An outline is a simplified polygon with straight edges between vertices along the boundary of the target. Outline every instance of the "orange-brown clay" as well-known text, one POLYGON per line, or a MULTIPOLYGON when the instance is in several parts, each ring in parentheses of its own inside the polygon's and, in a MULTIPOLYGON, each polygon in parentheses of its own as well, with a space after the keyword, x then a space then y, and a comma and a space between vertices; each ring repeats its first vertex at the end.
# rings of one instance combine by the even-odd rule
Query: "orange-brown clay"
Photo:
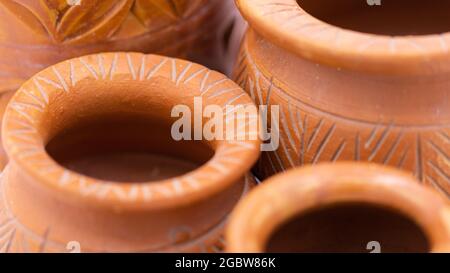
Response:
POLYGON ((421 182, 431 185, 446 196, 450 195, 450 96, 450 27, 448 16, 450 1, 429 2, 419 1, 386 1, 380 6, 370 6, 364 1, 300 0, 237 0, 238 7, 248 21, 250 28, 242 45, 239 62, 235 70, 235 79, 252 97, 259 104, 280 105, 280 118, 279 129, 281 133, 280 146, 276 152, 264 153, 258 169, 259 174, 264 178, 286 169, 305 164, 313 164, 324 161, 352 160, 376 162, 402 168, 415 174, 421 182))
POLYGON ((448 201, 437 193, 422 185, 410 174, 390 168, 368 163, 329 163, 294 169, 272 177, 256 188, 237 205, 231 216, 226 232, 227 252, 388 252, 450 252, 450 207, 448 201))
MULTIPOLYGON (((212 0, 177 0, 173 1, 159 0, 85 0, 77 1, 55 0, 46 1, 40 0, 0 0, 0 92, 1 100, 6 101, 10 96, 23 82, 42 69, 64 60, 92 53, 115 51, 130 51, 148 53, 156 53, 169 56, 185 58, 208 65, 209 67, 223 71, 228 71, 234 57, 234 46, 239 41, 231 39, 236 29, 242 28, 232 1, 212 0), (81 4, 72 6, 68 3, 77 4, 81 4)), ((0 151, 0 165, 6 161, 1 155, 4 151, 0 151)), ((0 105, 0 113, 5 109, 0 105)))
MULTIPOLYGON (((253 104, 250 97, 234 83, 223 75, 196 64, 172 58, 134 53, 106 53, 73 59, 55 65, 39 73, 24 84, 12 99, 6 110, 3 127, 3 142, 10 160, 0 180, 0 231, 2 252, 63 252, 79 243, 82 252, 219 251, 223 241, 221 237, 224 222, 236 202, 249 190, 254 180, 247 172, 258 158, 260 141, 247 138, 236 140, 172 140, 171 125, 177 118, 171 118, 172 107, 179 104, 193 108, 194 96, 202 96, 204 106, 217 105, 221 107, 253 104)), ((245 121, 252 124, 257 117, 247 116, 245 121)), ((258 133, 250 128, 246 131, 250 135, 258 133)), ((226 123, 233 121, 222 116, 226 123)), ((198 115, 194 114, 192 118, 198 120, 198 115)))

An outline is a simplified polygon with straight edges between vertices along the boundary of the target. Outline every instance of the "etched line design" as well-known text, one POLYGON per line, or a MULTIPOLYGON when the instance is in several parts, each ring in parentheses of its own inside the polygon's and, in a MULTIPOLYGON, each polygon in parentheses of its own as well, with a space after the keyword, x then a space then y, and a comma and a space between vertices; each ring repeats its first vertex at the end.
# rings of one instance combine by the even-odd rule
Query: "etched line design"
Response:
POLYGON ((228 77, 227 79, 226 77, 216 81, 209 84, 203 92, 202 90, 201 96, 203 96, 214 87, 218 85, 228 81, 228 77))
POLYGON ((39 251, 37 252, 41 253, 44 253, 47 246, 47 244, 49 240, 50 228, 48 227, 45 231, 42 237, 42 240, 39 246, 39 251))
MULTIPOLYGON (((223 108, 226 108, 227 106, 231 106, 231 104, 232 104, 238 100, 242 97, 245 96, 245 93, 240 93, 242 94, 238 94, 238 95, 233 97, 224 103, 223 108)), ((236 107, 243 107, 243 105, 241 104, 237 106, 233 106, 236 107)), ((233 109, 236 109, 232 107, 230 107, 233 109)), ((228 114, 227 112, 226 114, 228 114)))
POLYGON ((431 148, 439 155, 444 158, 447 162, 450 162, 450 156, 440 147, 433 142, 434 141, 429 140, 428 143, 431 148))
POLYGON ((126 56, 129 69, 132 76, 132 79, 135 80, 137 79, 136 72, 134 68, 134 67, 130 54, 127 53, 126 56))
POLYGON ((6 241, 4 244, 5 245, 1 248, 4 248, 4 253, 9 253, 12 245, 12 243, 15 237, 16 233, 16 229, 14 228, 3 236, 8 236, 7 239, 5 238, 0 238, 0 242, 1 241, 5 239, 7 240, 6 241))
POLYGON ((60 82, 62 87, 65 92, 69 92, 69 88, 65 80, 60 73, 56 67, 57 66, 52 66, 52 69, 54 73, 57 77, 60 82))
POLYGON ((30 130, 31 129, 17 129, 9 131, 9 135, 12 137, 14 137, 25 141, 31 144, 32 143, 36 143, 37 145, 35 137, 32 135, 36 133, 35 132, 30 130))
POLYGON ((35 102, 38 104, 41 109, 42 112, 46 106, 44 102, 37 97, 37 96, 30 92, 24 89, 22 89, 23 94, 27 95, 29 97, 35 102))
POLYGON ((43 112, 43 109, 39 106, 31 103, 23 102, 13 102, 10 104, 16 107, 20 108, 20 109, 25 111, 27 109, 33 109, 39 112, 43 112))
POLYGON ((164 58, 161 62, 156 65, 148 72, 147 76, 147 80, 151 79, 162 67, 169 59, 170 58, 164 58))
POLYGON ((100 72, 101 78, 104 79, 106 78, 106 70, 104 64, 104 58, 102 54, 98 54, 97 56, 97 60, 100 72))
POLYGON ((398 147, 404 134, 403 131, 400 131, 400 132, 396 138, 394 142, 390 148, 383 161, 383 164, 388 164, 398 147))
MULTIPOLYGON (((333 113, 328 112, 324 109, 317 108, 302 101, 294 97, 287 93, 276 85, 274 80, 274 86, 273 91, 277 93, 281 97, 285 98, 285 100, 292 102, 295 106, 300 108, 304 108, 304 111, 309 111, 310 113, 325 116, 326 118, 335 119, 346 123, 355 124, 360 124, 366 126, 374 126, 378 123, 362 120, 355 118, 337 115, 333 113)), ((434 128, 449 128, 450 124, 428 124, 422 125, 398 124, 393 124, 391 122, 382 125, 387 126, 391 125, 394 128, 401 128, 407 131, 412 131, 429 129, 434 128)), ((249 54, 248 51, 247 45, 244 44, 243 49, 246 53, 247 59, 247 71, 251 72, 255 78, 258 78, 260 74, 259 69, 255 62, 249 54)), ((252 92, 251 88, 249 89, 245 88, 251 94, 252 92)), ((267 82, 269 81, 268 77, 263 79, 267 82)), ((252 99, 256 102, 253 95, 252 99)))
POLYGON ((401 157, 397 165, 398 168, 402 168, 404 165, 406 159, 409 152, 410 147, 405 148, 405 151, 403 152, 401 157))
POLYGON ((306 130, 308 123, 308 116, 306 113, 303 120, 303 125, 301 121, 301 116, 298 117, 299 122, 302 129, 300 137, 299 161, 300 165, 303 165, 304 163, 304 159, 306 151, 305 152, 306 144, 306 140, 305 142, 306 136, 306 130))
POLYGON ((34 79, 33 80, 33 81, 37 89, 45 103, 43 103, 44 105, 48 105, 49 99, 48 95, 44 88, 42 86, 37 80, 36 78, 34 79))
POLYGON ((210 98, 210 99, 218 97, 228 93, 231 92, 238 90, 242 90, 240 88, 236 87, 235 88, 231 88, 227 89, 218 90, 215 92, 209 95, 208 98, 210 98))
POLYGON ((290 152, 288 150, 286 144, 284 140, 284 138, 280 138, 280 146, 282 147, 287 159, 288 159, 288 161, 291 167, 294 167, 295 165, 292 157, 290 152))
POLYGON ((280 117, 281 123, 283 127, 285 133, 287 137, 287 139, 291 147, 294 149, 295 153, 298 153, 297 146, 296 148, 295 142, 291 134, 291 132, 288 125, 286 121, 286 117, 284 112, 281 106, 280 107, 280 111, 281 115, 280 117))
POLYGON ((419 180, 419 181, 423 182, 424 177, 423 174, 423 169, 422 150, 422 142, 421 135, 419 134, 417 134, 416 141, 416 174, 419 180))
POLYGON ((440 167, 430 160, 428 162, 428 166, 430 166, 439 176, 440 177, 449 185, 450 185, 450 177, 449 175, 445 173, 445 171, 440 168, 440 167))
POLYGON ((215 170, 222 174, 228 174, 226 173, 230 170, 226 167, 226 165, 221 163, 218 161, 213 161, 207 164, 215 170))
POLYGON ((113 59, 110 69, 109 74, 110 80, 112 80, 114 76, 114 74, 116 70, 119 56, 118 53, 115 53, 113 59))
POLYGON ((207 68, 201 68, 201 69, 195 72, 185 79, 183 83, 186 84, 199 75, 204 72, 207 71, 207 68))
POLYGON ((446 190, 440 183, 436 181, 433 177, 426 175, 425 179, 426 178, 429 181, 431 185, 435 188, 441 193, 445 195, 450 199, 450 193, 446 191, 446 190))
POLYGON ((440 131, 442 132, 439 132, 439 134, 445 141, 450 143, 450 136, 448 136, 444 131, 440 131))
POLYGON ((79 58, 80 61, 91 74, 96 80, 99 80, 99 78, 94 68, 82 58, 79 58))
POLYGON ((388 127, 386 127, 382 134, 368 158, 369 161, 372 161, 377 155, 380 149, 381 149, 388 138, 390 131, 392 127, 390 124, 388 127))
POLYGON ((334 153, 331 159, 332 162, 336 162, 339 158, 343 151, 346 145, 346 141, 344 139, 340 144, 337 149, 334 153))
POLYGON ((10 107, 20 115, 33 124, 35 122, 33 118, 29 115, 27 111, 24 110, 24 107, 19 104, 15 102, 12 102, 10 105, 10 107))
POLYGON ((139 71, 139 80, 142 81, 145 79, 146 62, 146 55, 142 55, 141 59, 141 63, 139 71))
POLYGON ((317 163, 323 151, 330 140, 336 128, 336 124, 333 124, 332 126, 327 132, 325 136, 322 141, 321 141, 317 150, 313 158, 312 162, 315 164, 317 163))
POLYGON ((310 151, 311 148, 313 144, 314 144, 317 137, 324 123, 324 121, 325 120, 321 119, 320 120, 314 129, 313 128, 312 134, 309 139, 308 142, 306 152, 310 151))
POLYGON ((360 134, 359 131, 356 135, 355 140, 355 145, 354 154, 355 152, 354 157, 355 161, 359 161, 361 160, 361 156, 360 139, 360 134))
POLYGON ((47 84, 48 84, 58 89, 63 89, 62 85, 59 84, 49 79, 45 78, 41 76, 37 76, 36 78, 41 81, 46 83, 47 84))
POLYGON ((371 145, 374 140, 375 140, 379 127, 380 129, 380 124, 377 124, 373 129, 370 134, 370 135, 365 143, 364 147, 366 148, 364 149, 368 149, 371 145))
POLYGON ((178 77, 176 81, 176 86, 178 86, 181 82, 182 80, 185 76, 192 66, 192 63, 188 63, 184 68, 178 77))
POLYGON ((172 70, 171 79, 173 82, 176 82, 177 74, 177 70, 176 63, 175 59, 171 59, 172 66, 172 70))
POLYGON ((70 60, 69 63, 70 75, 71 85, 74 86, 75 86, 76 82, 76 77, 75 73, 74 64, 72 60, 70 60))
POLYGON ((203 92, 204 89, 207 81, 210 75, 211 71, 209 70, 208 69, 204 76, 201 82, 200 88, 200 92, 203 92))
MULTIPOLYGON (((292 108, 290 103, 288 103, 288 111, 292 126, 292 127, 294 131, 295 136, 299 139, 301 138, 300 133, 300 128, 298 128, 299 122, 298 124, 298 120, 296 120, 296 117, 295 117, 291 108, 292 108)), ((298 115, 298 111, 295 113, 297 114, 297 118, 299 117, 298 115)), ((268 104, 269 103, 265 104, 268 105, 268 104)))
POLYGON ((252 100, 256 102, 256 99, 254 91, 254 83, 252 79, 250 78, 248 78, 249 86, 250 93, 252 100))

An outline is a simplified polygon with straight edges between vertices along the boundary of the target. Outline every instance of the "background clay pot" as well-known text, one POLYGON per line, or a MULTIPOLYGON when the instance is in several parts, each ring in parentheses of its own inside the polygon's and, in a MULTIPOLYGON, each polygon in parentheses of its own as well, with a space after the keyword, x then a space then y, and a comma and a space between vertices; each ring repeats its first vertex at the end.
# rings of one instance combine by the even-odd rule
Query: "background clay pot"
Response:
MULTIPOLYGON (((54 0, 47 1, 27 0, 0 0, 0 7, 0 88, 1 100, 6 101, 23 82, 39 71, 51 65, 67 59, 93 53, 109 51, 131 51, 147 53, 157 53, 170 56, 187 58, 225 72, 229 72, 236 50, 234 44, 238 42, 234 36, 241 31, 242 25, 232 1, 212 0, 176 0, 172 1, 158 0, 81 0, 79 5, 68 5, 78 1, 54 0)), ((5 109, 0 105, 0 114, 5 109)))
POLYGON ((255 189, 238 204, 233 212, 226 233, 228 252, 368 252, 372 251, 391 252, 450 252, 450 208, 447 200, 435 192, 421 185, 409 174, 389 168, 367 163, 338 163, 334 164, 323 164, 291 170, 273 177, 255 189))
MULTIPOLYGON (((171 117, 172 107, 179 104, 193 108, 194 96, 203 96, 203 106, 253 104, 250 98, 234 83, 223 75, 196 64, 185 61, 157 56, 132 53, 109 53, 82 57, 57 64, 39 73, 24 84, 11 101, 5 113, 3 129, 3 140, 10 160, 1 178, 0 235, 0 250, 4 252, 64 252, 68 246, 80 244, 82 251, 220 251, 223 224, 234 205, 253 183, 251 175, 246 174, 258 157, 260 141, 244 140, 174 141, 171 134, 171 126, 176 119, 171 117)), ((247 116, 245 121, 251 123, 258 116, 247 116)), ((198 120, 201 116, 194 114, 191 118, 198 120)), ((258 133, 249 128, 248 135, 258 133)))
POLYGON ((450 7, 450 1, 429 2, 417 1, 386 1, 380 6, 370 6, 364 1, 303 0, 298 3, 294 0, 236 0, 237 4, 250 26, 243 43, 234 78, 252 97, 258 104, 280 105, 280 146, 275 153, 263 153, 258 172, 263 178, 280 171, 299 165, 329 161, 345 160, 368 161, 392 165, 413 172, 422 183, 430 184, 448 197, 450 192, 450 97, 450 33, 443 33, 450 30, 447 12, 450 7), (419 13, 422 19, 416 20, 419 13))

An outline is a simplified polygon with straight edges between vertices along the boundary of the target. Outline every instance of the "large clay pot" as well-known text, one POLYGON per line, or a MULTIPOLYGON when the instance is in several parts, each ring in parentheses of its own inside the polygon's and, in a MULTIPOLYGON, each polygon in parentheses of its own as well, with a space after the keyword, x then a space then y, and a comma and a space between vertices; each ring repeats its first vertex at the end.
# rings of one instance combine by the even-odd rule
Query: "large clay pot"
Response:
MULTIPOLYGON (((135 53, 109 53, 82 57, 57 64, 37 74, 24 84, 12 99, 5 113, 3 128, 3 142, 10 160, 4 171, 0 184, 1 191, 0 214, 0 250, 4 252, 66 252, 66 246, 81 246, 81 251, 218 251, 221 244, 221 234, 225 219, 235 204, 254 182, 247 172, 258 158, 260 141, 250 137, 203 140, 174 140, 171 127, 178 119, 170 116, 174 105, 182 105, 194 110, 194 96, 201 96, 204 109, 210 105, 226 106, 253 105, 251 98, 233 82, 223 75, 196 64, 181 60, 135 53)), ((209 121, 199 112, 193 112, 192 122, 209 121)), ((242 117, 224 115, 216 117, 231 123, 242 117)), ((245 124, 254 123, 258 115, 245 116, 245 124)), ((258 133, 249 125, 248 136, 258 133)))
POLYGON ((448 15, 450 1, 429 2, 419 1, 383 1, 381 6, 370 6, 364 1, 300 0, 237 0, 238 7, 251 26, 242 45, 239 62, 235 70, 235 79, 253 98, 258 104, 280 105, 280 124, 271 128, 280 130, 280 145, 276 152, 263 154, 258 170, 263 178, 280 171, 299 165, 328 161, 345 160, 368 161, 392 165, 411 171, 425 184, 430 184, 448 196, 450 192, 450 39, 448 15))
POLYGON ((424 186, 419 185, 412 175, 397 170, 369 163, 329 163, 289 170, 285 173, 274 176, 256 188, 239 203, 233 212, 226 232, 227 248, 228 252, 415 252, 450 252, 450 208, 448 200, 424 186))
MULTIPOLYGON (((235 40, 231 39, 234 29, 242 28, 232 1, 212 0, 95 0, 0 0, 0 7, 0 93, 2 101, 6 101, 23 82, 39 71, 53 64, 71 58, 93 53, 109 51, 131 51, 147 53, 156 53, 176 57, 181 57, 205 64, 212 68, 227 72, 232 64, 234 47, 235 40)), ((3 166, 6 160, 0 156, 0 166, 3 166)), ((4 109, 0 104, 0 114, 4 109)))

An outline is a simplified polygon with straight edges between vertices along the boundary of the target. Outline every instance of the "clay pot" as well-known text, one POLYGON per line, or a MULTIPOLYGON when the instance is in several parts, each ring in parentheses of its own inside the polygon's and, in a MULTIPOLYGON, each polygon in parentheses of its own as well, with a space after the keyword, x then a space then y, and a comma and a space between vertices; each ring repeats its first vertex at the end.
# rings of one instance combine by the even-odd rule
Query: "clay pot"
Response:
POLYGON ((291 167, 325 161, 350 160, 375 162, 399 167, 414 173, 421 182, 432 185, 438 190, 448 196, 450 192, 450 98, 450 33, 443 33, 450 30, 447 12, 450 7, 450 1, 429 2, 419 1, 386 1, 380 6, 370 6, 364 1, 301 0, 237 0, 238 7, 251 26, 242 45, 239 62, 235 70, 234 78, 252 97, 258 104, 280 105, 280 125, 271 129, 280 129, 280 145, 275 153, 264 153, 258 171, 263 178, 291 167), (416 20, 419 13, 422 19, 416 20))
MULTIPOLYGON (((0 4, 0 71, 0 99, 5 102, 23 82, 39 71, 58 62, 71 58, 93 53, 109 51, 130 51, 148 53, 156 53, 169 56, 186 58, 224 72, 229 72, 235 58, 234 47, 238 41, 231 39, 242 27, 232 1, 212 0, 177 0, 173 1, 159 0, 76 0, 70 1, 2 0, 0 4)), ((4 109, 0 104, 0 114, 4 109)), ((0 163, 6 159, 0 157, 0 163)))
MULTIPOLYGON (((82 252, 99 251, 117 252, 132 251, 218 251, 222 243, 221 234, 225 219, 235 204, 254 182, 247 172, 258 158, 260 141, 249 138, 175 141, 171 132, 173 122, 179 119, 170 116, 174 106, 180 104, 193 110, 194 96, 203 96, 203 107, 252 104, 251 99, 233 82, 221 74, 187 61, 137 53, 108 53, 82 57, 57 64, 37 74, 23 85, 12 99, 5 113, 3 128, 3 142, 10 160, 1 179, 0 249, 4 252, 65 252, 67 247, 80 246, 82 252)), ((207 122, 200 112, 193 112, 192 120, 207 122)), ((257 116, 246 116, 245 122, 254 122, 257 116)), ((256 134, 249 126, 248 134, 256 134)))
POLYGON ((412 176, 404 172, 374 164, 364 163, 345 163, 330 163, 294 169, 272 177, 256 188, 238 204, 232 214, 226 231, 227 251, 232 252, 388 252, 450 252, 450 207, 447 200, 427 187, 419 185, 412 176))

